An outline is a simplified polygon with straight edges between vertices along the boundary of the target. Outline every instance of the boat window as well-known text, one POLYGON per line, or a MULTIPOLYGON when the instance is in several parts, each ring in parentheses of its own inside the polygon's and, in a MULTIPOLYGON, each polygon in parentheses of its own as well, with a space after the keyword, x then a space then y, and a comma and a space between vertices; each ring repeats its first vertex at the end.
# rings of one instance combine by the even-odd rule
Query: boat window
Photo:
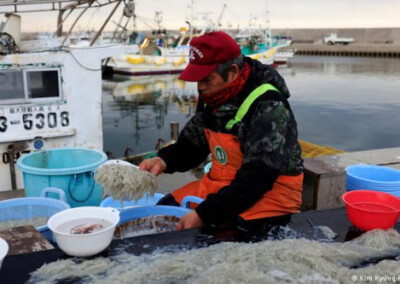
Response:
POLYGON ((25 94, 24 93, 23 74, 23 70, 16 71, 18 70, 0 70, 0 101, 24 99, 25 94))
POLYGON ((59 69, 50 68, 48 69, 20 69, 18 70, 0 69, 0 104, 20 104, 34 102, 38 100, 42 101, 47 100, 57 100, 62 97, 60 85, 60 74, 59 69))
POLYGON ((28 98, 32 99, 39 98, 46 98, 59 97, 59 93, 58 74, 57 70, 48 70, 44 71, 38 70, 28 71, 27 74, 28 98))

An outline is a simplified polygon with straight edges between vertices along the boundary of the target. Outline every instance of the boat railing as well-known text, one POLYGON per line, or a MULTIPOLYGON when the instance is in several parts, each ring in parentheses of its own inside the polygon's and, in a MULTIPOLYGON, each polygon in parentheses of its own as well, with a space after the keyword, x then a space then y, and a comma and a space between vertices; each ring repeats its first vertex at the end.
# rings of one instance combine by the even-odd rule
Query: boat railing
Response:
MULTIPOLYGON (((133 0, 82 0, 78 1, 74 0, 4 0, 0 2, 0 15, 3 14, 7 17, 7 22, 1 25, 1 31, 9 34, 15 42, 18 47, 20 43, 21 33, 21 27, 20 16, 16 14, 38 12, 59 11, 56 29, 56 33, 57 37, 61 37, 64 35, 62 42, 59 46, 62 47, 69 43, 69 39, 78 23, 87 10, 114 4, 113 8, 99 29, 90 41, 89 46, 93 46, 100 37, 105 27, 115 13, 122 2, 124 2, 125 8, 124 10, 131 10, 133 0), (72 13, 77 10, 81 10, 73 21, 69 29, 65 34, 63 31, 63 26, 67 19, 69 20, 72 13)), ((14 48, 8 52, 13 53, 17 52, 14 48)))

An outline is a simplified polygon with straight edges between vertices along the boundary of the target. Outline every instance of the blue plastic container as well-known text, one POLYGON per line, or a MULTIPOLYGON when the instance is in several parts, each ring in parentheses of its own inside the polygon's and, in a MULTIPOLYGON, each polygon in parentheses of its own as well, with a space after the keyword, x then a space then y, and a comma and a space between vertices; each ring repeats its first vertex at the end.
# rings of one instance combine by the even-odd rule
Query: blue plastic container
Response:
POLYGON ((359 186, 379 187, 381 188, 391 190, 389 189, 395 190, 400 189, 400 183, 392 182, 369 181, 367 181, 360 179, 356 179, 352 177, 347 175, 346 179, 346 183, 350 185, 359 186))
POLYGON ((385 192, 395 196, 400 198, 400 190, 398 191, 393 191, 389 192, 387 191, 385 192))
MULTIPOLYGON (((49 218, 53 215, 70 207, 65 201, 65 195, 62 190, 55 188, 44 188, 41 194, 42 197, 27 197, 17 198, 0 201, 0 221, 11 220, 27 220, 36 217, 42 217, 49 218), (61 200, 46 197, 50 192, 58 195, 61 200)), ((35 228, 48 240, 52 242, 52 233, 46 224, 35 228)))
POLYGON ((166 215, 170 216, 181 217, 185 215, 191 211, 191 208, 185 208, 189 206, 190 202, 200 203, 204 200, 198 197, 192 196, 186 196, 182 201, 182 207, 172 206, 146 206, 134 207, 121 211, 120 216, 120 221, 118 226, 130 221, 140 218, 147 217, 154 215, 166 215))
POLYGON ((103 192, 101 187, 94 180, 94 171, 103 163, 107 160, 107 156, 102 152, 94 150, 82 148, 61 148, 57 149, 47 150, 31 153, 18 159, 17 163, 18 169, 23 172, 23 178, 25 189, 25 196, 30 197, 39 196, 41 191, 44 187, 56 187, 62 189, 66 194, 67 202, 71 207, 86 206, 98 206, 101 202, 103 198, 103 192))
POLYGON ((354 165, 346 168, 347 176, 351 180, 363 183, 371 183, 381 185, 389 185, 387 186, 396 185, 400 185, 400 171, 388 167, 371 165, 354 165))
POLYGON ((384 186, 377 184, 373 184, 361 183, 346 181, 346 186, 347 190, 362 189, 368 189, 380 191, 385 191, 389 192, 394 191, 399 191, 400 189, 400 187, 398 186, 384 186))
POLYGON ((110 207, 115 208, 121 211, 121 210, 125 210, 132 207, 145 206, 154 205, 164 196, 163 194, 155 193, 154 196, 150 196, 147 194, 142 198, 136 201, 133 200, 129 201, 125 200, 121 203, 123 204, 123 209, 119 200, 113 200, 112 196, 105 199, 100 203, 100 207, 110 207))
POLYGON ((185 215, 190 212, 190 209, 181 207, 171 206, 143 206, 139 207, 134 207, 121 211, 120 216, 120 221, 118 226, 130 221, 140 218, 147 217, 154 215, 165 215, 172 216, 181 217, 185 215))
POLYGON ((346 176, 346 187, 347 191, 360 190, 372 190, 386 193, 391 194, 395 196, 400 197, 400 171, 387 167, 382 166, 368 165, 354 165, 346 168, 347 173, 346 176))

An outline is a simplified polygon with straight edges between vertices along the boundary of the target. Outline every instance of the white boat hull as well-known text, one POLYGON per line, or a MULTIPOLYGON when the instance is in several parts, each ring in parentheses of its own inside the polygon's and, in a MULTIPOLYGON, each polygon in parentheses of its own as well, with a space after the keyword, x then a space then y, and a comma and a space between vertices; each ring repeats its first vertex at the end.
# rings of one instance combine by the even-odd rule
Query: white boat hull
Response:
MULTIPOLYGON (((10 190, 14 187, 23 189, 22 173, 16 169, 16 159, 26 153, 47 149, 63 147, 82 147, 99 150, 103 150, 102 118, 102 109, 101 96, 102 92, 101 77, 101 59, 106 57, 125 53, 138 48, 133 46, 129 47, 115 46, 104 48, 79 48, 66 51, 34 53, 13 54, 0 57, 0 73, 3 80, 0 84, 9 87, 9 95, 11 100, 0 100, 0 152, 2 156, 0 163, 0 191, 10 190), (21 72, 26 77, 29 72, 40 72, 44 70, 50 70, 58 73, 59 95, 41 98, 30 99, 32 91, 25 91, 25 96, 15 100, 12 94, 15 90, 12 84, 21 85, 27 90, 25 78, 24 83, 11 81, 14 72, 21 72), (16 185, 12 183, 12 167, 14 167, 16 185)), ((40 86, 40 80, 36 81, 28 84, 40 86)), ((42 81, 46 80, 47 76, 43 75, 42 81)))
POLYGON ((107 66, 112 68, 113 74, 127 76, 140 76, 157 75, 178 74, 182 72, 186 67, 189 61, 187 56, 183 55, 172 56, 130 55, 125 55, 118 57, 112 58, 107 66))
POLYGON ((274 59, 274 63, 277 64, 285 64, 287 63, 289 59, 293 58, 296 51, 294 50, 285 50, 283 51, 278 51, 274 59))

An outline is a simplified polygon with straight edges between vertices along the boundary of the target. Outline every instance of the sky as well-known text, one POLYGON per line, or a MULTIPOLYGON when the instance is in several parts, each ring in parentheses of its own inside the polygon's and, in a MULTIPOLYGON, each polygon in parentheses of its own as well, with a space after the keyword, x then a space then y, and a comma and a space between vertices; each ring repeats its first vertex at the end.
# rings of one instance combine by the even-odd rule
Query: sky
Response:
MULTIPOLYGON (((255 26, 267 25, 268 17, 271 29, 298 28, 358 28, 381 27, 400 27, 400 0, 260 0, 136 0, 137 29, 145 29, 156 28, 154 21, 156 11, 161 12, 162 20, 161 25, 167 29, 177 29, 187 26, 186 22, 193 13, 195 25, 201 25, 205 16, 216 23, 221 14, 224 4, 226 5, 221 17, 222 28, 228 28, 247 27, 251 21, 255 26)), ((37 13, 23 14, 22 21, 22 32, 32 32, 55 31, 58 12, 47 12, 45 13, 37 13)), ((89 10, 80 20, 75 29, 91 30, 98 30, 115 4, 103 8, 89 10)), ((122 12, 122 5, 105 29, 112 30, 116 27, 114 22, 118 22, 122 12)), ((64 30, 70 25, 72 21, 67 21, 64 30)), ((0 21, 4 21, 4 17, 0 14, 0 21)))

